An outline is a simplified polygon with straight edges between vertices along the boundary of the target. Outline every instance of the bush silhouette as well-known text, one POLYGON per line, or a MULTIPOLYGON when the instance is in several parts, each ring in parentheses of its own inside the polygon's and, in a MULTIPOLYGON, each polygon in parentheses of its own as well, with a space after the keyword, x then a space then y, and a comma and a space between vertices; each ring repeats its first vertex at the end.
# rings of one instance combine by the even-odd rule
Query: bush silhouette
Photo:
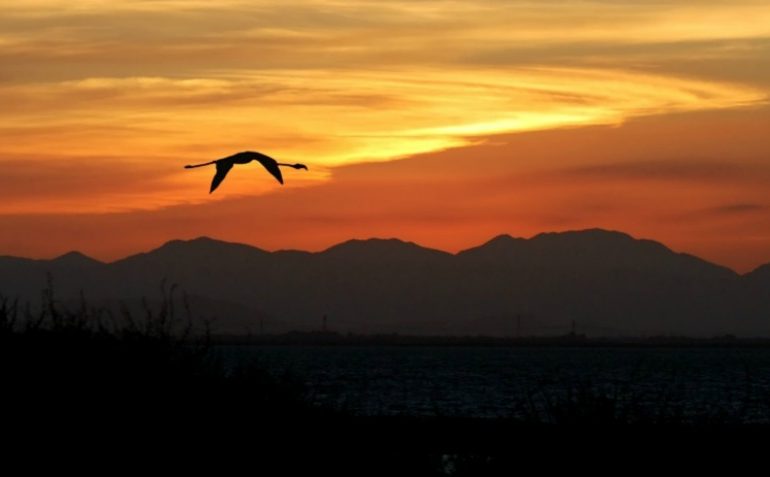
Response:
POLYGON ((4 391, 2 420, 6 436, 12 436, 14 447, 7 448, 3 465, 12 467, 9 458, 22 469, 32 468, 32 472, 71 469, 79 474, 124 471, 135 472, 154 458, 163 458, 165 468, 154 468, 164 474, 176 470, 188 474, 195 469, 227 468, 219 459, 241 446, 250 446, 249 456, 259 467, 280 468, 283 459, 269 448, 261 452, 258 446, 261 437, 277 438, 282 429, 291 429, 296 422, 311 422, 325 412, 309 404, 303 385, 291 376, 274 376, 251 361, 225 367, 211 345, 206 324, 197 327, 184 301, 175 296, 175 287, 162 286, 162 301, 155 307, 145 304, 141 319, 124 307, 118 317, 103 308, 90 308, 84 299, 74 309, 56 301, 50 285, 42 294, 42 303, 35 309, 8 298, 0 298, 0 382, 4 391), (245 439, 238 438, 235 429, 255 430, 245 439))

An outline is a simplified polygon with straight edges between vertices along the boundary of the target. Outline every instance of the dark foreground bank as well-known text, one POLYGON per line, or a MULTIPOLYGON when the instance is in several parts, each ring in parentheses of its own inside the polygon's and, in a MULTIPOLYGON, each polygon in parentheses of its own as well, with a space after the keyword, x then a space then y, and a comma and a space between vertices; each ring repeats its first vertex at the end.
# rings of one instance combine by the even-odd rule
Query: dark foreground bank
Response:
POLYGON ((198 413, 184 417, 166 414, 152 416, 121 412, 96 416, 61 416, 42 422, 33 418, 3 431, 12 442, 4 447, 3 467, 5 475, 176 475, 180 476, 317 475, 438 476, 442 475, 617 476, 720 476, 767 475, 766 444, 767 428, 603 426, 554 427, 493 420, 315 417, 300 416, 250 417, 246 408, 230 412, 198 413))
POLYGON ((175 308, 170 294, 162 306, 137 317, 127 311, 120 317, 83 306, 73 310, 62 309, 50 295, 44 295, 44 305, 33 313, 8 300, 0 300, 0 382, 2 393, 0 469, 4 475, 152 476, 321 475, 469 475, 704 476, 768 475, 764 450, 768 426, 734 425, 714 415, 696 425, 672 415, 620 413, 604 395, 579 394, 568 400, 553 403, 548 423, 538 418, 494 419, 439 417, 367 417, 313 404, 299 378, 289 375, 276 376, 250 362, 224 366, 211 351, 205 328, 197 329, 183 306, 175 308))

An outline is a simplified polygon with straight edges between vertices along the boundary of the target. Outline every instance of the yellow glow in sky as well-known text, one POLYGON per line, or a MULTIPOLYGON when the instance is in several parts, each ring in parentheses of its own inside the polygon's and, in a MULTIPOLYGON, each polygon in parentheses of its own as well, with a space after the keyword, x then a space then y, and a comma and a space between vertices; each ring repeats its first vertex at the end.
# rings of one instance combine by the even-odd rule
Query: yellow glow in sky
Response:
MULTIPOLYGON (((204 196, 209 169, 180 175, 182 164, 216 158, 245 149, 265 150, 281 160, 306 162, 312 166, 313 174, 291 178, 294 185, 325 178, 325 168, 351 163, 389 160, 466 144, 476 137, 511 132, 596 124, 615 124, 633 116, 743 106, 765 99, 763 91, 737 85, 609 70, 511 68, 502 70, 436 70, 331 72, 315 70, 254 72, 198 78, 133 77, 123 78, 88 78, 58 82, 0 86, 0 99, 10 107, 0 117, 0 130, 16 131, 21 139, 1 145, 5 155, 35 161, 44 143, 46 154, 66 154, 70 159, 100 157, 135 167, 152 169, 162 178, 157 188, 131 198, 131 192, 103 195, 98 202, 89 197, 56 200, 59 211, 101 211, 163 206, 204 196)), ((276 184, 257 180, 254 174, 232 174, 219 196, 268 191, 276 184)), ((32 197, 29 204, 0 205, 0 211, 33 211, 54 206, 50 201, 32 197)))

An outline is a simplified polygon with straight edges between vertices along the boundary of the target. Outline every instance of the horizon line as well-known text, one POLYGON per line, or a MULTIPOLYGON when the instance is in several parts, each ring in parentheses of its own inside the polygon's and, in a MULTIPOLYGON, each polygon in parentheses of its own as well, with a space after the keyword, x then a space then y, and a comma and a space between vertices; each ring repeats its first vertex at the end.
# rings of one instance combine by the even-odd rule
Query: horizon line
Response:
POLYGON ((246 246, 267 253, 290 252, 300 252, 312 254, 323 253, 344 244, 357 241, 361 242, 377 240, 382 241, 395 241, 416 246, 422 249, 443 253, 453 256, 484 246, 497 239, 506 237, 515 240, 522 240, 529 241, 545 235, 561 235, 573 233, 599 232, 623 236, 638 242, 651 242, 661 245, 674 254, 694 257, 707 263, 729 270, 739 276, 744 276, 770 264, 770 262, 761 263, 745 273, 740 273, 731 267, 705 259, 692 253, 673 250, 666 244, 654 239, 640 238, 623 231, 598 227, 592 227, 581 229, 571 229, 560 231, 545 231, 537 233, 528 237, 514 236, 509 233, 500 233, 479 244, 453 252, 422 245, 417 242, 396 237, 384 237, 372 236, 365 238, 355 237, 335 243, 317 251, 313 251, 291 248, 266 249, 250 243, 231 241, 204 235, 185 239, 179 238, 167 240, 158 246, 144 251, 139 251, 111 261, 104 261, 94 258, 86 253, 75 249, 47 258, 37 258, 3 254, 0 258, 14 258, 39 261, 54 261, 70 255, 75 254, 105 265, 112 264, 139 255, 150 253, 175 242, 182 242, 187 243, 199 240, 206 240, 233 245, 246 246))

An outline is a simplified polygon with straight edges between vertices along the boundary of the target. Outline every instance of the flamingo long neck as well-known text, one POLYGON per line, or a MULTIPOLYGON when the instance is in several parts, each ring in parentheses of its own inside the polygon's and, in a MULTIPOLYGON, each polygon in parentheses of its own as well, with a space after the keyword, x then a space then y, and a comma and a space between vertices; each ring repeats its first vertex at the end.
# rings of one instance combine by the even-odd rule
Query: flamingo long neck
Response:
POLYGON ((215 161, 212 161, 208 162, 199 164, 189 165, 183 166, 186 168, 193 168, 200 167, 213 164, 217 162, 215 161))

